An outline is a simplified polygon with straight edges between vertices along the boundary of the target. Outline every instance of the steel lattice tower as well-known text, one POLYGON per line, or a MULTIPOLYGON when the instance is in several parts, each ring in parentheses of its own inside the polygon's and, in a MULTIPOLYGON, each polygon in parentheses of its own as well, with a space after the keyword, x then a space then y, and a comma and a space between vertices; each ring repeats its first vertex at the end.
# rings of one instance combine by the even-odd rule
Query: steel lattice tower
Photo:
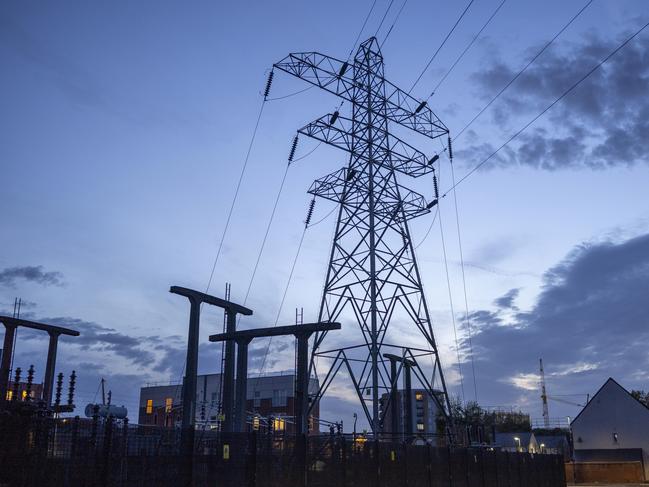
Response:
POLYGON ((363 338, 342 348, 322 350, 326 333, 316 334, 312 347, 311 368, 315 370, 315 360, 323 356, 331 365, 311 406, 321 398, 342 365, 350 376, 373 432, 381 432, 385 410, 381 411, 379 404, 382 394, 394 389, 402 368, 409 364, 423 388, 427 390, 446 419, 451 409, 407 220, 430 212, 437 199, 429 204, 423 196, 398 184, 397 173, 417 178, 432 173, 437 156, 429 157, 389 132, 389 124, 398 124, 431 139, 447 135, 448 129, 424 102, 420 102, 385 79, 383 59, 376 39, 372 37, 361 44, 352 62, 342 61, 316 52, 294 53, 275 64, 275 68, 302 79, 340 97, 352 105, 351 119, 336 113, 326 115, 300 129, 299 133, 349 152, 349 165, 315 181, 308 193, 339 203, 337 223, 319 313, 318 321, 341 321, 345 327, 351 320, 358 323, 363 338), (423 338, 421 347, 415 348, 385 342, 388 327, 398 312, 402 314, 409 328, 414 325, 423 338), (401 360, 396 378, 390 374, 382 352, 387 350, 398 350, 401 360), (425 356, 432 356, 433 370, 427 378, 416 360, 425 356))

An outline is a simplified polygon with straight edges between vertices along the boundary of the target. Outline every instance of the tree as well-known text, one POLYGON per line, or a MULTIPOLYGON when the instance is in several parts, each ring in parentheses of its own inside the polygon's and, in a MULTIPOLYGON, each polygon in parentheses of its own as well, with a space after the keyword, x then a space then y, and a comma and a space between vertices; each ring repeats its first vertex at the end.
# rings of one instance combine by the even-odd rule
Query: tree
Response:
POLYGON ((649 407, 649 393, 648 393, 643 390, 631 390, 631 395, 636 399, 645 405, 649 407))

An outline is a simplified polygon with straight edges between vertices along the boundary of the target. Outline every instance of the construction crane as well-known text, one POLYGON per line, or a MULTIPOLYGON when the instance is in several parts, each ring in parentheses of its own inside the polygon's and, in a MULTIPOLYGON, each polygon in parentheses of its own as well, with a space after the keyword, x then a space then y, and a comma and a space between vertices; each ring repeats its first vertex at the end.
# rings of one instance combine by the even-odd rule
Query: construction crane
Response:
POLYGON ((540 374, 541 392, 541 396, 543 408, 543 413, 544 427, 549 430, 550 422, 549 417, 548 398, 547 394, 544 373, 543 362, 542 358, 539 359, 540 365, 540 374))

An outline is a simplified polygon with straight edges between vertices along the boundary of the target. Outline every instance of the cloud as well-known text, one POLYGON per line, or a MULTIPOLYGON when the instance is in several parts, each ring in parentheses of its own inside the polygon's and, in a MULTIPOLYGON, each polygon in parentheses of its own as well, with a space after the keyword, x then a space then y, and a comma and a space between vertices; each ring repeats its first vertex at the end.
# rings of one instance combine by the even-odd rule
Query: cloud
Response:
POLYGON ((46 286, 54 285, 55 286, 63 286, 63 276, 60 272, 54 271, 45 272, 43 266, 27 266, 6 268, 0 271, 0 284, 9 287, 15 287, 16 281, 21 280, 32 282, 46 286))
MULTIPOLYGON (((559 263, 545 272, 540 292, 532 309, 523 313, 513 306, 519 290, 514 288, 495 300, 496 310, 475 310, 470 316, 474 331, 472 342, 476 366, 485 404, 497 401, 538 401, 538 358, 543 358, 550 394, 572 394, 596 390, 607 377, 613 376, 629 387, 646 388, 641 379, 649 364, 649 353, 645 345, 649 340, 649 310, 646 293, 649 288, 649 233, 622 241, 605 241, 578 245, 559 263)), ((465 354, 469 348, 468 337, 460 344, 465 354)))
MULTIPOLYGON (((649 161, 649 147, 645 142, 649 136, 649 100, 646 96, 646 87, 649 82, 649 45, 639 38, 630 42, 558 104, 540 121, 524 133, 491 160, 490 166, 522 165, 547 170, 570 168, 602 169, 614 166, 631 166, 649 161)), ((494 123, 510 134, 546 107, 618 46, 620 39, 604 39, 591 33, 572 45, 551 48, 529 67, 494 104, 490 110, 494 123)), ((496 59, 487 69, 473 75, 483 99, 489 100, 519 71, 519 67, 496 59)), ((460 160, 480 160, 493 152, 495 147, 485 142, 473 144, 457 152, 460 160)), ((524 57, 532 57, 528 52, 524 57)))

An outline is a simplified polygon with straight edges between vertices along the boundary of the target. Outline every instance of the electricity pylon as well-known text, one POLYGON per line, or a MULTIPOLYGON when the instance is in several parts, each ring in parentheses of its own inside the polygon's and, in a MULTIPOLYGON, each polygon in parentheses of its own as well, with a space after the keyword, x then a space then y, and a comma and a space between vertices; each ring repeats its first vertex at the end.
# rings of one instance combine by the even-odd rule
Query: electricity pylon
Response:
POLYGON ((323 351, 326 333, 317 333, 312 346, 311 367, 314 371, 316 358, 324 358, 331 365, 310 407, 319 401, 343 365, 350 377, 373 432, 376 436, 382 431, 383 419, 389 406, 384 402, 388 392, 396 389, 401 367, 410 366, 420 384, 430 395, 442 416, 449 419, 450 404, 407 220, 428 213, 437 203, 438 194, 430 204, 419 194, 397 183, 397 172, 414 178, 433 173, 437 155, 429 157, 390 132, 390 124, 398 124, 431 139, 448 135, 448 129, 424 102, 420 102, 385 79, 383 60, 377 40, 372 37, 360 45, 352 63, 314 52, 293 53, 274 65, 275 69, 281 70, 338 96, 352 105, 351 120, 334 111, 297 130, 301 134, 349 152, 349 165, 313 182, 308 193, 336 202, 340 206, 319 314, 318 321, 358 322, 362 336, 345 346, 323 351), (417 329, 423 340, 418 348, 385 342, 388 328, 400 312, 402 329, 408 335, 417 329), (398 349, 402 358, 397 374, 390 374, 383 353, 385 348, 398 349), (433 369, 430 375, 425 374, 416 360, 428 355, 432 357, 433 369))

